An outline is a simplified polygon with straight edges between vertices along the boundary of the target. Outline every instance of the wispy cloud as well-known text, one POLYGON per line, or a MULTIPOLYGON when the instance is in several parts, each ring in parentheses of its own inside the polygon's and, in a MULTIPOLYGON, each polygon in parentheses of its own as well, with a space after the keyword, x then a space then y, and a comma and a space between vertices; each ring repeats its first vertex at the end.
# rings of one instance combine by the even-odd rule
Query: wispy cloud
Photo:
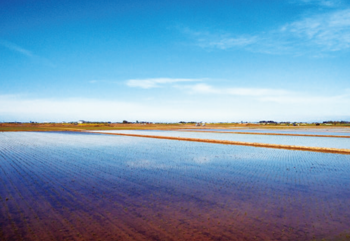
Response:
POLYGON ((31 51, 26 49, 11 42, 1 39, 0 40, 0 46, 4 47, 7 49, 24 56, 29 58, 32 60, 40 62, 42 64, 52 67, 56 67, 56 65, 51 62, 51 61, 47 59, 36 55, 31 51))
POLYGON ((32 52, 21 47, 13 43, 3 40, 0 39, 0 45, 10 50, 26 56, 29 57, 34 57, 33 53, 32 52))
POLYGON ((196 31, 189 28, 181 28, 181 31, 188 36, 195 40, 197 45, 200 47, 205 48, 216 48, 226 50, 224 49, 236 48, 234 47, 240 48, 248 46, 256 42, 258 37, 254 36, 232 36, 231 34, 225 33, 217 34, 215 33, 211 33, 207 31, 196 31))
POLYGON ((163 86, 161 85, 177 83, 182 82, 190 82, 201 81, 201 79, 190 79, 172 78, 152 78, 148 79, 131 79, 126 81, 126 84, 130 87, 136 87, 145 89, 156 88, 163 86))
POLYGON ((335 7, 341 4, 342 1, 340 0, 292 0, 291 3, 307 5, 317 5, 325 7, 335 7))
POLYGON ((319 14, 296 21, 282 26, 279 32, 280 34, 295 38, 300 40, 300 44, 310 47, 319 47, 319 49, 326 51, 336 51, 348 49, 350 48, 350 9, 343 10, 339 10, 335 11, 329 13, 319 14))
POLYGON ((214 87, 204 83, 200 83, 202 84, 191 85, 181 86, 176 86, 176 87, 187 91, 192 94, 198 93, 205 94, 219 94, 223 92, 219 89, 215 88, 214 87))
MULTIPOLYGON (((238 48, 253 52, 258 52, 272 54, 291 54, 295 55, 310 54, 314 56, 321 53, 329 53, 337 51, 345 51, 350 49, 350 8, 342 9, 337 8, 323 13, 315 13, 299 19, 293 22, 284 24, 277 29, 254 35, 235 35, 227 33, 223 34, 221 33, 217 34, 213 33, 194 31, 187 29, 184 32, 193 39, 195 39, 197 46, 204 48, 220 49, 222 50, 238 48)), ((323 1, 327 2, 335 4, 334 1, 323 1)))
POLYGON ((201 47, 208 48, 216 48, 225 50, 225 49, 246 47, 253 44, 258 40, 256 36, 235 36, 237 37, 231 36, 226 34, 217 36, 209 34, 205 34, 205 36, 200 36, 202 37, 198 39, 198 45, 201 47))

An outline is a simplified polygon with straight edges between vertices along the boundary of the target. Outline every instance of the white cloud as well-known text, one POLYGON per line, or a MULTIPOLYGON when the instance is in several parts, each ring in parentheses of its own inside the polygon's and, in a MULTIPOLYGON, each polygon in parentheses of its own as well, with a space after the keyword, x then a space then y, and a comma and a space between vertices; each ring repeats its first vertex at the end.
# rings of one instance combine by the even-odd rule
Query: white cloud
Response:
POLYGON ((212 108, 207 105, 202 105, 198 106, 198 102, 193 102, 186 100, 179 101, 169 100, 156 101, 144 103, 144 101, 129 102, 114 100, 101 100, 84 98, 69 98, 63 99, 33 98, 16 95, 0 95, 0 121, 75 121, 79 120, 98 121, 120 121, 124 120, 133 121, 137 120, 152 121, 179 121, 183 120, 188 121, 211 121, 230 120, 235 114, 227 113, 224 105, 212 108))
POLYGON ((221 92, 221 90, 215 88, 207 84, 202 83, 200 84, 192 85, 180 86, 176 86, 177 88, 181 88, 186 90, 190 92, 191 93, 207 93, 220 94, 221 92))
POLYGON ((227 95, 240 96, 255 97, 259 97, 278 96, 289 95, 292 93, 291 92, 284 90, 278 89, 256 88, 229 88, 231 87, 223 88, 216 88, 212 86, 207 84, 201 83, 202 84, 190 85, 183 86, 179 86, 177 87, 188 91, 189 93, 194 94, 198 93, 201 94, 214 94, 227 95))
POLYGON ((0 113, 17 114, 23 115, 30 114, 47 115, 49 116, 53 114, 61 115, 79 115, 79 113, 84 113, 84 115, 90 112, 100 114, 108 108, 114 107, 111 109, 118 111, 122 105, 125 110, 134 107, 128 103, 118 102, 114 102, 104 101, 89 99, 83 99, 71 98, 62 100, 52 99, 24 98, 19 96, 13 95, 7 95, 5 96, 0 96, 0 113))
POLYGON ((126 81, 126 84, 130 87, 136 87, 146 89, 161 87, 161 85, 174 83, 185 82, 190 82, 201 81, 201 79, 186 79, 168 78, 152 78, 148 79, 131 79, 126 81))
POLYGON ((290 94, 290 92, 285 90, 275 89, 257 88, 229 88, 227 91, 229 94, 243 96, 279 96, 286 95, 290 94))
POLYGON ((316 96, 308 95, 301 93, 296 93, 292 95, 270 96, 264 96, 258 99, 261 101, 268 102, 273 102, 285 104, 304 104, 311 105, 309 104, 321 105, 328 104, 339 105, 343 106, 344 105, 350 105, 350 94, 345 93, 345 94, 338 95, 332 96, 316 96))
POLYGON ((320 14, 309 17, 303 19, 283 26, 280 31, 280 34, 299 39, 300 41, 304 41, 303 45, 306 45, 310 47, 314 46, 319 48, 325 51, 336 51, 348 49, 350 48, 350 9, 343 10, 339 10, 328 13, 320 14))
POLYGON ((340 9, 335 8, 325 13, 310 14, 296 21, 289 23, 283 25, 277 29, 255 35, 250 35, 234 36, 231 34, 219 34, 204 32, 197 32, 186 29, 185 33, 194 38, 198 46, 204 48, 214 48, 223 50, 239 48, 254 52, 260 52, 270 54, 291 54, 296 55, 311 54, 312 56, 321 55, 321 52, 328 53, 338 51, 345 51, 350 49, 350 8, 340 9))
MULTIPOLYGON (((250 101, 254 101, 254 103, 258 103, 273 104, 289 106, 297 106, 302 109, 308 106, 315 106, 317 110, 323 106, 327 109, 331 105, 343 108, 342 106, 350 106, 350 94, 349 90, 345 90, 342 94, 330 96, 326 95, 314 95, 302 92, 296 92, 280 89, 256 88, 237 88, 227 87, 217 88, 207 84, 201 83, 201 84, 181 86, 177 87, 187 92, 192 95, 204 94, 208 96, 221 96, 217 98, 226 99, 230 97, 234 97, 242 102, 250 101)), ((274 110, 268 110, 268 112, 274 112, 274 110)))
POLYGON ((282 96, 280 90, 264 90, 245 88, 240 90, 244 95, 233 95, 228 92, 237 89, 231 88, 227 91, 223 88, 214 88, 208 85, 208 89, 197 87, 196 91, 203 91, 201 97, 198 92, 195 98, 185 96, 180 100, 169 98, 151 101, 138 101, 130 102, 114 100, 106 100, 69 98, 63 99, 34 98, 12 95, 0 96, 0 121, 76 121, 81 119, 92 121, 120 121, 124 120, 133 121, 137 120, 154 121, 203 121, 207 122, 216 121, 235 121, 248 120, 255 121, 263 119, 286 120, 315 120, 315 118, 335 118, 339 116, 348 116, 348 106, 350 106, 350 93, 336 96, 311 96, 301 93, 291 93, 282 96), (208 95, 213 89, 215 93, 208 95))

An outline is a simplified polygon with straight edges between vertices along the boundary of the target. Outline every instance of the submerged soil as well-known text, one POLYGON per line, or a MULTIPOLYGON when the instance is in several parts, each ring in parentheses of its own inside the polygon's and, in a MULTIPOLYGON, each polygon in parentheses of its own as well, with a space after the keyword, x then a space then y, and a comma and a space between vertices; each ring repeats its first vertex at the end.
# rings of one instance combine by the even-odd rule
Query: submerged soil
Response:
POLYGON ((216 145, 205 143, 83 133, 0 133, 0 240, 315 240, 350 240, 350 155, 345 155, 228 145, 216 145))

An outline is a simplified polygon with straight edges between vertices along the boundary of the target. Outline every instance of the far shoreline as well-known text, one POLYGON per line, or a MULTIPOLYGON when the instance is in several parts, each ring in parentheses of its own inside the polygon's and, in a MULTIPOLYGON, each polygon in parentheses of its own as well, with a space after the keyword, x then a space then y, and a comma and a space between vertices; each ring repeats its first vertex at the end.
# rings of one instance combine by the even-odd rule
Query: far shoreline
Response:
POLYGON ((350 124, 340 125, 305 124, 297 126, 289 125, 283 125, 246 123, 241 124, 223 123, 208 123, 203 126, 198 126, 192 123, 187 123, 183 124, 177 123, 160 123, 153 124, 137 123, 83 123, 79 124, 63 123, 0 123, 0 132, 9 131, 75 131, 98 130, 185 130, 189 131, 194 130, 198 130, 217 129, 221 130, 238 129, 244 131, 244 129, 254 130, 312 130, 319 131, 340 129, 350 132, 350 124))

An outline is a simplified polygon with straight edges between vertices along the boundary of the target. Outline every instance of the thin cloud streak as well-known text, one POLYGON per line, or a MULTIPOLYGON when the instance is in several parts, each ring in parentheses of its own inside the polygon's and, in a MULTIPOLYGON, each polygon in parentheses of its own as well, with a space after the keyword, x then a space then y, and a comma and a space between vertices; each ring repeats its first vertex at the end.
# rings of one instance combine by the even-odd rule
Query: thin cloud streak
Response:
POLYGON ((0 39, 0 46, 2 46, 12 51, 27 57, 35 61, 41 62, 40 63, 54 68, 56 65, 51 62, 51 61, 47 59, 36 55, 32 53, 32 52, 17 45, 8 41, 6 41, 2 39, 0 39))
POLYGON ((184 82, 190 82, 203 81, 200 79, 192 79, 164 78, 151 78, 149 79, 131 79, 126 81, 126 85, 130 87, 136 87, 145 89, 158 88, 162 86, 162 85, 175 83, 184 82))
POLYGON ((0 39, 0 45, 8 49, 18 53, 24 55, 28 57, 34 57, 33 53, 32 52, 21 47, 17 45, 7 41, 3 40, 0 39))

